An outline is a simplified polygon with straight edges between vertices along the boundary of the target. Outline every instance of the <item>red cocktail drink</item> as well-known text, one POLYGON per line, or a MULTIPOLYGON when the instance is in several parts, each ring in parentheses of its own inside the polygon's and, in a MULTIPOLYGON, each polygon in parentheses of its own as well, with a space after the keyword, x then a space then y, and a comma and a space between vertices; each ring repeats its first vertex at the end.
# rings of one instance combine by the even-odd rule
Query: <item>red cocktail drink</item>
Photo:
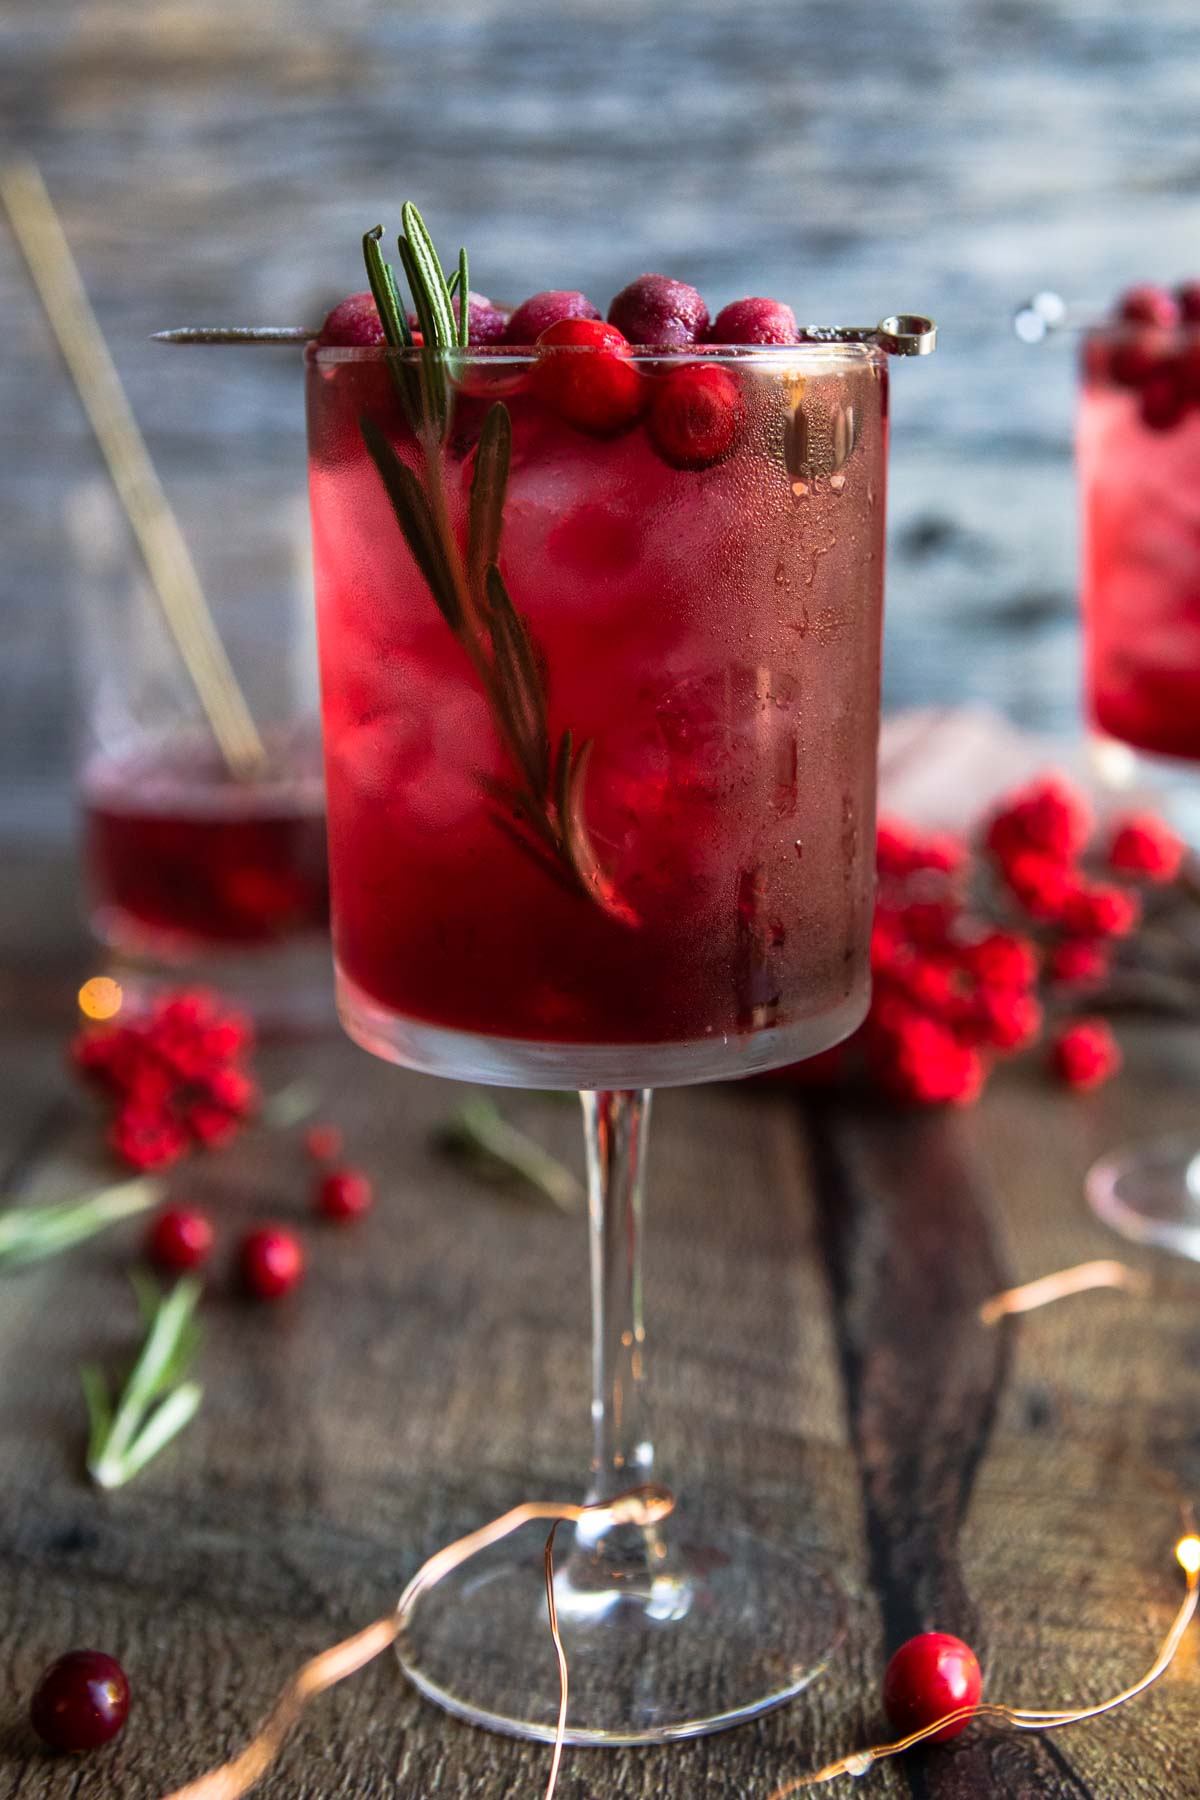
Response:
POLYGON ((455 1072, 507 1080, 579 1082, 633 1066, 622 1046, 658 1047, 636 1064, 638 1081, 698 1080, 771 1065, 825 1045, 850 1030, 866 1006, 883 558, 886 365, 864 346, 800 345, 672 357, 624 356, 610 397, 603 354, 568 346, 546 379, 543 357, 486 350, 447 359, 453 417, 441 443, 422 442, 397 395, 395 370, 423 353, 314 347, 308 368, 311 469, 336 949, 345 1019, 370 1046, 424 1067, 447 1067, 446 1031, 491 1042, 454 1060, 455 1072), (506 598, 499 650, 486 582, 471 584, 471 506, 485 422, 495 399, 508 410, 511 451, 495 558, 506 598), (465 625, 435 599, 380 473, 380 439, 424 494, 466 573, 465 625), (543 705, 541 762, 521 720, 543 705), (562 850, 568 815, 581 853, 562 850), (565 754, 570 794, 557 791, 565 754))
POLYGON ((1200 760, 1200 325, 1158 329, 1126 323, 1091 334, 1086 345, 1078 436, 1078 453, 1084 515, 1083 599, 1086 631, 1088 708, 1094 724, 1109 737, 1154 756, 1200 760))
POLYGON ((82 789, 87 864, 96 930, 105 941, 124 951, 178 961, 217 949, 259 949, 325 930, 329 918, 322 783, 315 743, 289 753, 284 765, 250 784, 236 781, 225 768, 214 745, 202 739, 185 739, 164 745, 144 747, 122 759, 95 757, 83 772, 82 789))

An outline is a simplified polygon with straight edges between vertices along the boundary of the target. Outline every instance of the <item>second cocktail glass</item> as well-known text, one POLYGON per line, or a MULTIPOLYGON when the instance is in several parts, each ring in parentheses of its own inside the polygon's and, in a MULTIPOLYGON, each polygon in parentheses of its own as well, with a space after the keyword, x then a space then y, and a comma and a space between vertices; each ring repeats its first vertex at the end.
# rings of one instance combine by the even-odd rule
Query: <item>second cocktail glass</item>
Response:
MULTIPOLYGON (((884 355, 867 345, 807 345, 621 358, 580 347, 540 353, 310 348, 306 365, 337 982, 344 1025, 365 1048, 411 1067, 475 1082, 582 1089, 590 1176, 594 1442, 588 1499, 601 1501, 650 1478, 655 1466, 643 1403, 642 1179, 651 1088, 749 1075, 820 1051, 851 1032, 867 1009, 883 565, 887 373, 884 355), (610 382, 626 395, 623 429, 592 436, 563 420, 555 394, 610 382), (450 411, 435 433, 414 428, 404 383, 436 383, 450 411)), ((787 1699, 821 1671, 841 1632, 841 1600, 827 1578, 793 1547, 711 1519, 681 1470, 677 1512, 651 1531, 591 1518, 564 1557, 555 1593, 571 1678, 568 1742, 646 1742, 715 1730, 787 1699)), ((502 1730, 551 1738, 560 1694, 547 1636, 540 1553, 503 1545, 444 1580, 419 1603, 401 1653, 421 1689, 457 1714, 502 1730)))

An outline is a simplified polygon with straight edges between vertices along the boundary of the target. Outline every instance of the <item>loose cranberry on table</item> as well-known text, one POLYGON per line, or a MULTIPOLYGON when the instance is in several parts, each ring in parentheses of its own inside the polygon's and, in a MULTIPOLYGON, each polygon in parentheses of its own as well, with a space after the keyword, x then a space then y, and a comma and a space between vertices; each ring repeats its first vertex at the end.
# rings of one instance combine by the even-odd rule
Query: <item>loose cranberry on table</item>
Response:
POLYGON ((340 1127, 333 1123, 319 1122, 310 1126, 305 1133, 304 1142, 305 1149, 310 1158, 319 1163, 331 1162, 341 1155, 344 1139, 340 1127))
POLYGON ((703 340, 709 324, 708 309, 697 290, 686 284, 658 274, 644 274, 629 284, 617 294, 609 308, 608 322, 621 331, 632 345, 669 348, 689 346, 703 340))
POLYGON ((630 344, 617 329, 598 320, 574 318, 561 320, 544 331, 537 341, 538 358, 531 375, 531 386, 542 403, 577 428, 597 436, 611 436, 633 425, 645 407, 645 381, 631 358, 630 344))
POLYGON ((110 1654, 81 1648, 64 1654, 46 1668, 35 1689, 30 1706, 30 1720, 34 1730, 47 1746, 59 1752, 78 1753, 99 1748, 117 1736, 126 1722, 130 1701, 129 1683, 119 1663, 110 1654))
POLYGON ((305 1271, 305 1258, 302 1245, 293 1233, 281 1227, 262 1227, 247 1234, 240 1246, 239 1263, 243 1284, 257 1298, 273 1300, 281 1297, 298 1285, 305 1271))
POLYGON ((798 335, 795 314, 789 306, 770 299, 759 297, 747 297, 729 304, 718 313, 708 333, 709 341, 715 344, 746 345, 788 345, 796 343, 798 335))
POLYGON ((655 383, 647 429, 662 459, 679 468, 698 469, 714 464, 730 453, 745 422, 745 407, 735 380, 726 370, 710 365, 692 364, 670 372, 655 383))
MULTIPOLYGON (((883 1684, 883 1701, 890 1723, 901 1736, 908 1736, 961 1709, 977 1707, 982 1691, 982 1673, 976 1655, 964 1641, 948 1633, 925 1632, 910 1639, 897 1650, 888 1663, 883 1684)), ((964 1717, 936 1734, 933 1741, 946 1742, 962 1732, 970 1720, 964 1717)))
POLYGON ((511 345, 533 346, 550 326, 571 319, 600 320, 601 313, 581 292, 573 290, 547 290, 534 295, 518 306, 508 319, 503 340, 511 345))
POLYGON ((359 1169, 345 1168, 328 1172, 318 1183, 316 1193, 316 1209, 327 1218, 340 1222, 348 1222, 361 1217, 370 1210, 374 1202, 374 1191, 369 1177, 359 1169))
POLYGON ((1107 1023, 1100 1019, 1087 1019, 1078 1021, 1059 1032, 1052 1046, 1051 1056, 1054 1070, 1068 1086, 1080 1091, 1086 1091, 1102 1085, 1119 1069, 1122 1059, 1120 1050, 1107 1023))
POLYGON ((146 1236, 145 1247, 148 1258, 161 1270, 168 1272, 181 1272, 198 1267, 207 1260, 214 1246, 214 1229, 207 1215, 195 1209, 177 1206, 165 1209, 151 1223, 146 1236))

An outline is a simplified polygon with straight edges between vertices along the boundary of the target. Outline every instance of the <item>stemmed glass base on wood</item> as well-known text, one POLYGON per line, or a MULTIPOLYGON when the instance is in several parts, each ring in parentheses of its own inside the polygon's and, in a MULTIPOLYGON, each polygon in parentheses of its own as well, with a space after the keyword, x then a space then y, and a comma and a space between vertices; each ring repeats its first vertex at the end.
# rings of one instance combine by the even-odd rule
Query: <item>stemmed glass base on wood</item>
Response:
POLYGON ((1131 1241, 1168 1250, 1200 1262, 1200 1135, 1182 1134, 1135 1144, 1109 1154, 1097 1162, 1087 1174, 1086 1189, 1089 1206, 1103 1222, 1131 1241))
MULTIPOLYGON (((684 1488, 670 1517, 650 1528, 614 1523, 601 1511, 589 1512, 571 1534, 561 1532, 554 1600, 570 1679, 566 1741, 577 1745, 657 1742, 717 1731, 780 1705, 821 1673, 843 1634, 842 1603, 835 1583, 796 1546, 764 1538, 711 1511, 684 1488)), ((528 1527, 446 1576, 418 1600, 398 1646, 402 1666, 420 1691, 459 1717, 502 1732, 540 1739, 553 1739, 560 1702, 559 1674, 549 1623, 543 1563, 545 1528, 528 1527)), ((653 1479, 654 1457, 643 1410, 645 1346, 641 1270, 642 1180, 650 1093, 626 1090, 582 1094, 588 1147, 593 1346, 593 1458, 587 1501, 593 1506, 653 1479)))

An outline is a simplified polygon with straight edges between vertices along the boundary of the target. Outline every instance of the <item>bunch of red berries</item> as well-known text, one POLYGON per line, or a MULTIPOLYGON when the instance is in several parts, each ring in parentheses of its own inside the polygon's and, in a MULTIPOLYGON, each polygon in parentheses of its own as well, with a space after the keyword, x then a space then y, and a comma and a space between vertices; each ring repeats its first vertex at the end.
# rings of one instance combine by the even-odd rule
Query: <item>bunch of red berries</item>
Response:
MULTIPOLYGON (((984 825, 981 854, 974 859, 966 842, 945 834, 923 834, 889 818, 879 824, 877 851, 879 894, 870 952, 874 991, 870 1015, 849 1047, 816 1062, 820 1073, 844 1067, 845 1055, 859 1053, 870 1079, 885 1093, 909 1103, 969 1105, 979 1097, 993 1064, 1041 1041, 1048 1011, 1065 1014, 1050 1038, 1050 1068, 1068 1085, 1081 1089, 1098 1086, 1120 1067, 1120 1051, 1103 1019, 1070 1016, 1078 994, 1107 977, 1114 943, 1134 930, 1141 916, 1141 898, 1128 886, 1096 876, 1083 861, 1094 835, 1094 820, 1083 796, 1060 776, 1038 778, 1005 799, 984 825)), ((1185 848, 1168 827, 1147 814, 1119 820, 1099 846, 1104 864, 1124 881, 1169 882, 1180 872, 1185 848)))
POLYGON ((245 1066, 253 1044, 252 1024, 244 1014, 224 1007, 217 996, 203 989, 186 989, 163 995, 144 1014, 113 1023, 87 1026, 71 1043, 72 1066, 98 1089, 114 1110, 108 1141, 117 1155, 135 1168, 146 1170, 167 1167, 195 1146, 214 1147, 227 1144, 258 1108, 261 1093, 245 1066))

